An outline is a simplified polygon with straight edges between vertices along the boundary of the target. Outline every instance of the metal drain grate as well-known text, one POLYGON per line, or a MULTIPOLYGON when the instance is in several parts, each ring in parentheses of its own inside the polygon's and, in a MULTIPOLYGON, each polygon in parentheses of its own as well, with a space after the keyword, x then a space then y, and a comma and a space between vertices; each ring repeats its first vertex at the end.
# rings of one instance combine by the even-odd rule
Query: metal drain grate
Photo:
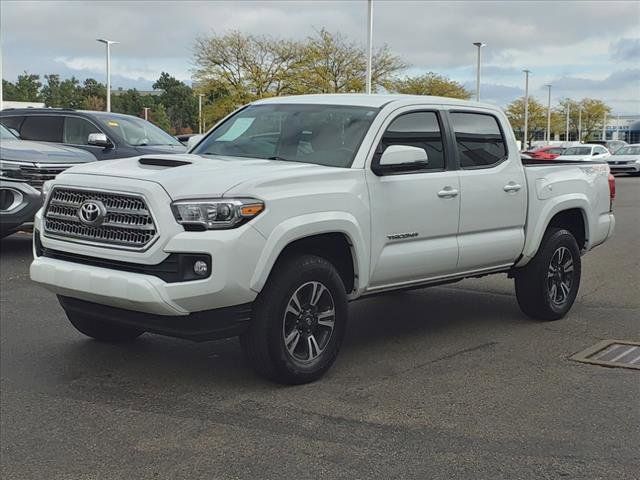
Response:
POLYGON ((579 362, 598 365, 612 367, 620 367, 640 370, 640 343, 620 340, 604 340, 589 348, 570 357, 570 359, 579 362))

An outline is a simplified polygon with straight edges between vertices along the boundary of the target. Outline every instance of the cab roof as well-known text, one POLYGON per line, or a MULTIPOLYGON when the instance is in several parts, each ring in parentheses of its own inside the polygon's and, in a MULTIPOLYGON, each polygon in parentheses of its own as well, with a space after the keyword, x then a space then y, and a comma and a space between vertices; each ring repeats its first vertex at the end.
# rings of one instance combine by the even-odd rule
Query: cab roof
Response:
POLYGON ((321 104, 334 105, 357 106, 380 108, 392 103, 403 104, 410 104, 414 103, 421 104, 464 106, 473 106, 497 110, 500 108, 489 104, 445 97, 433 96, 410 95, 394 94, 374 94, 350 93, 348 94, 320 94, 289 96, 272 97, 255 101, 253 105, 274 103, 299 104, 321 104))

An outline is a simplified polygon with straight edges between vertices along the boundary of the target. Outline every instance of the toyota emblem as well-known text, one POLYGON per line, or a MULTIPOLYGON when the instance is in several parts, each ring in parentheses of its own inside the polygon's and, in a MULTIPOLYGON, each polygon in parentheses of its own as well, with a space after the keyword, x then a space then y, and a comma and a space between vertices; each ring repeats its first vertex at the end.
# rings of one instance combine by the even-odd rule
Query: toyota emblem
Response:
POLYGON ((88 200, 83 202, 79 208, 77 214, 80 221, 86 225, 91 226, 99 226, 104 220, 106 213, 106 209, 103 203, 97 200, 88 200))

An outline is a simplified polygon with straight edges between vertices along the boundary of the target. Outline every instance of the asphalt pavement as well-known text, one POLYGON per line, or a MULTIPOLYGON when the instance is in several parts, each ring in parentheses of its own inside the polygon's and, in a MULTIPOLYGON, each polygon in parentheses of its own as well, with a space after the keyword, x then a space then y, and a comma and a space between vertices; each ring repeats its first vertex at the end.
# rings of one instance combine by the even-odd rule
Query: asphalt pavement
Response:
POLYGON ((347 337, 334 368, 319 382, 297 387, 278 386, 258 378, 245 362, 236 339, 199 344, 147 334, 129 345, 108 345, 89 340, 71 328, 53 294, 31 283, 27 273, 31 255, 29 234, 15 234, 0 243, 0 462, 2 479, 391 479, 637 479, 640 473, 640 371, 581 364, 568 358, 603 339, 640 340, 640 178, 618 177, 616 237, 583 258, 583 277, 579 296, 570 314, 560 322, 542 323, 526 319, 518 309, 511 281, 504 276, 465 281, 449 286, 386 295, 352 303, 347 337))

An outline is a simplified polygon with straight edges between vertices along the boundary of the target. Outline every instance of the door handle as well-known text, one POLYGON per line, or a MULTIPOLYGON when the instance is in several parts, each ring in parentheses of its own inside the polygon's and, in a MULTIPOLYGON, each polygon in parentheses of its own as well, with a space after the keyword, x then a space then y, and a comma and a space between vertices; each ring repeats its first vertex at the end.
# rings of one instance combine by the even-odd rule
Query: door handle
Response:
POLYGON ((447 186, 437 193, 438 197, 443 198, 452 198, 456 197, 459 193, 459 191, 449 186, 447 186))
POLYGON ((512 192, 516 192, 518 191, 523 187, 519 184, 515 184, 517 183, 510 182, 510 183, 504 186, 503 189, 504 191, 509 193, 512 192))

